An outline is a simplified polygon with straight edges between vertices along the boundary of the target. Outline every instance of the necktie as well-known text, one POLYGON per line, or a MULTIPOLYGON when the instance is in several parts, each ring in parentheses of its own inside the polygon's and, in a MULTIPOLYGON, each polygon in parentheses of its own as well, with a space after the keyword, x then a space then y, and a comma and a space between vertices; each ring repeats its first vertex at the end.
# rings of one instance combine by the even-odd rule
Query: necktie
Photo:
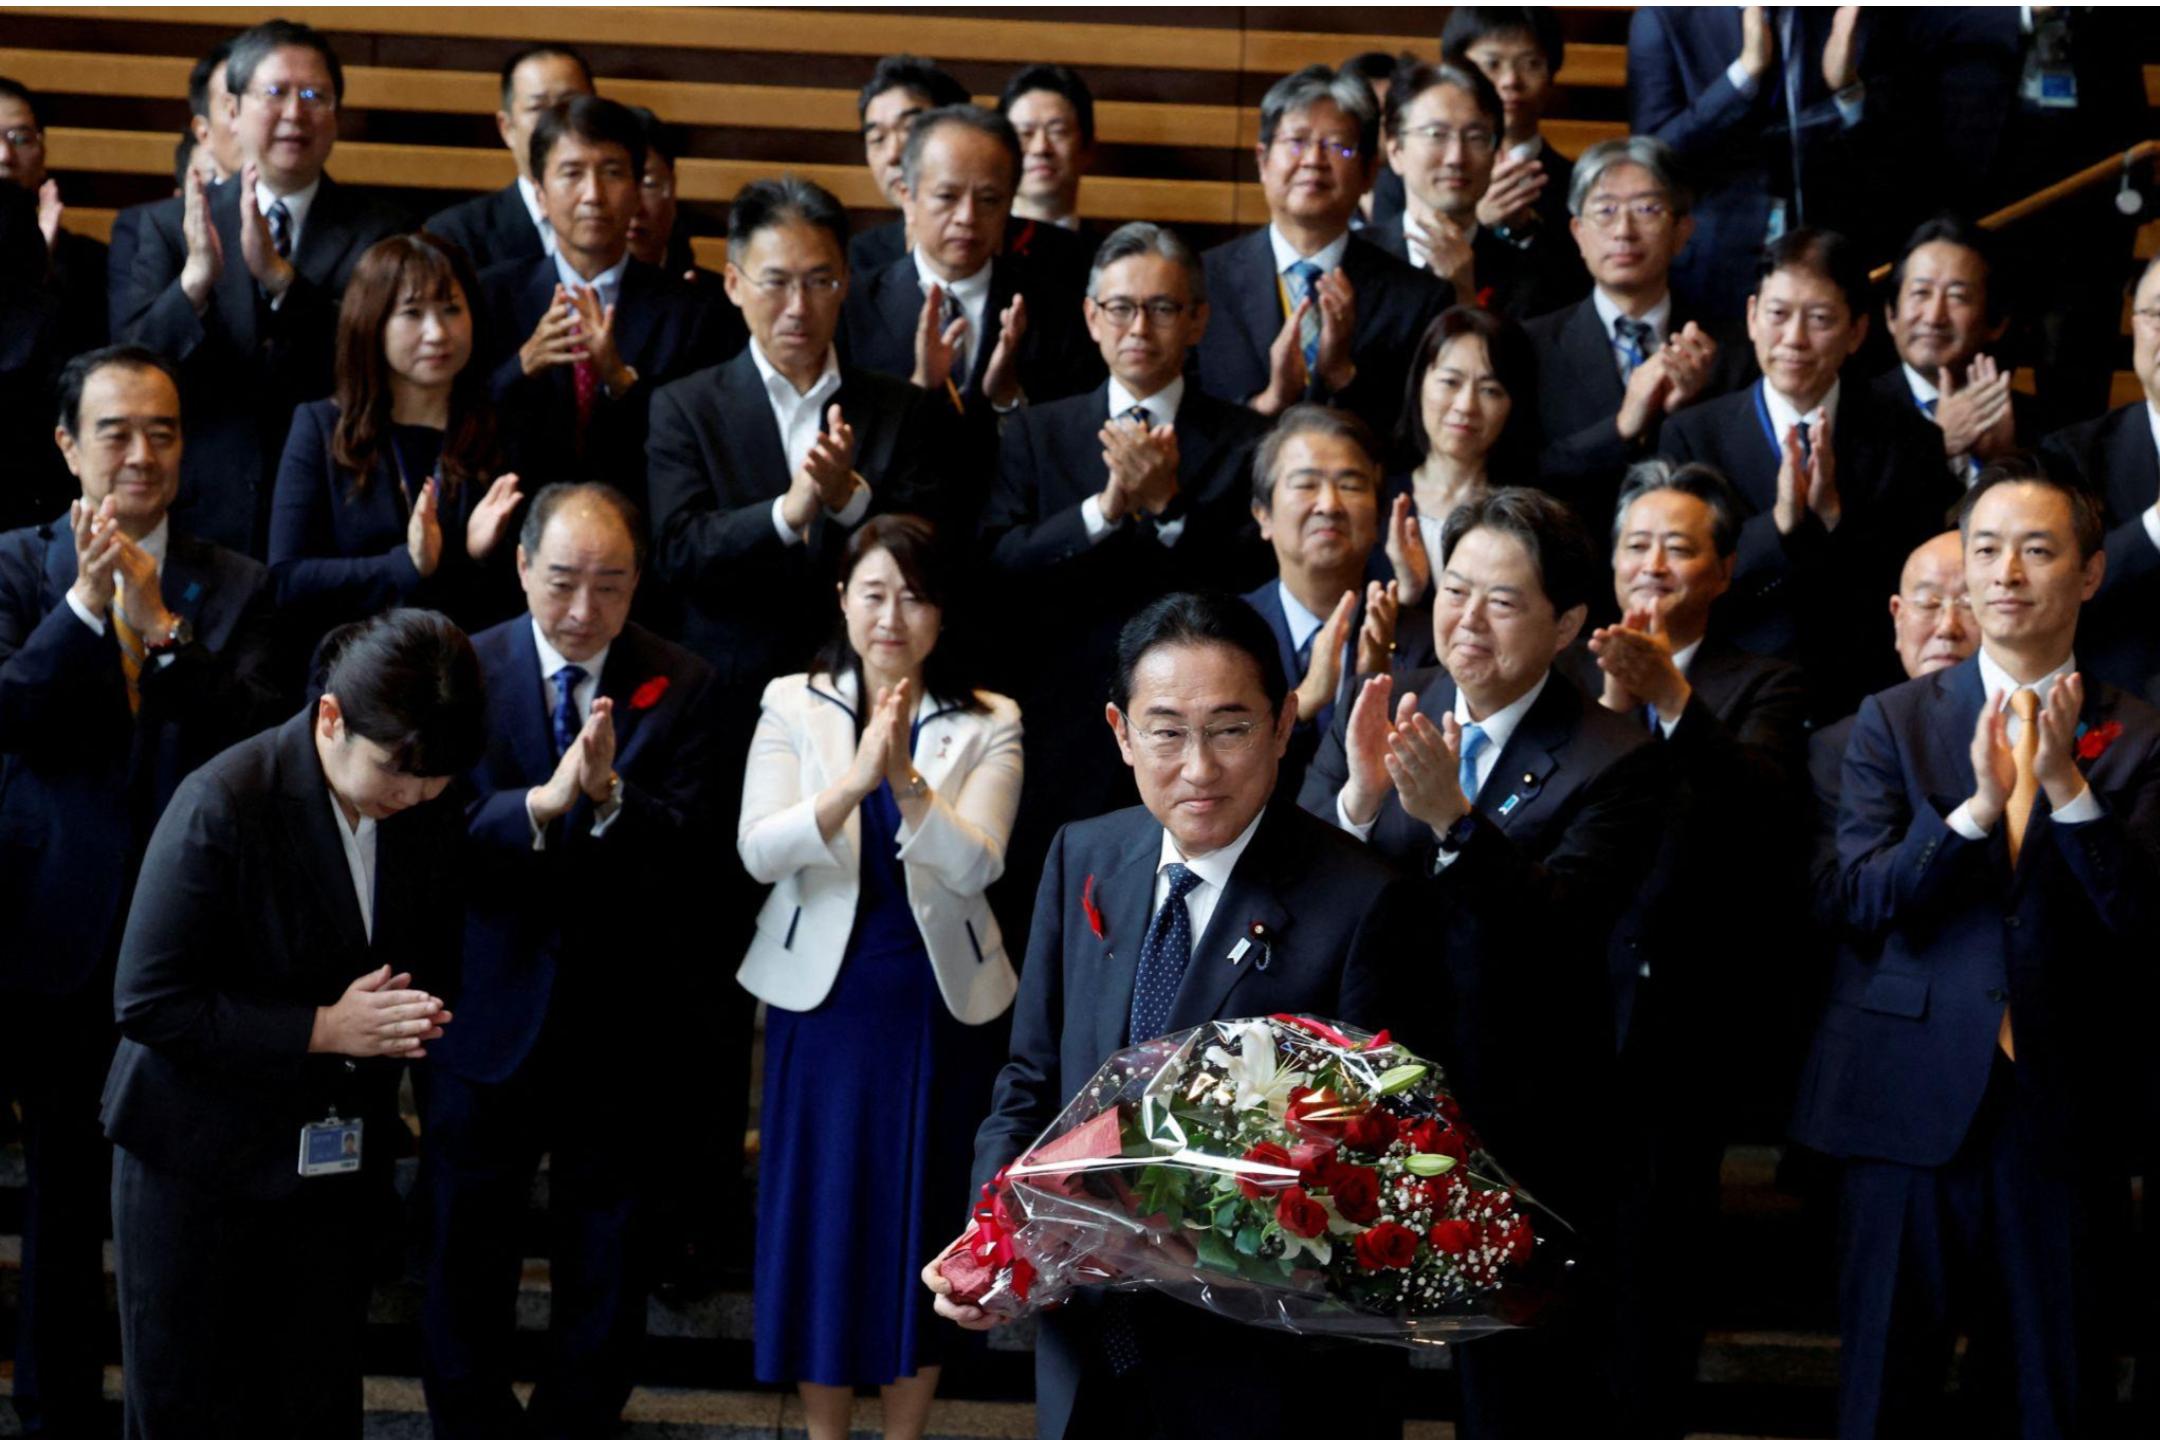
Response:
POLYGON ((1811 428, 1806 418, 1802 417, 1796 421, 1795 430, 1802 463, 1807 464, 1811 456, 1811 428))
MULTIPOLYGON (((1293 311, 1309 297, 1314 297, 1322 271, 1310 261, 1301 259, 1293 263, 1285 272, 1288 282, 1289 300, 1293 311)), ((1321 322, 1317 298, 1300 323, 1300 344, 1309 375, 1316 368, 1321 330, 1321 322)))
POLYGON ((125 680, 127 698, 131 714, 139 714, 141 701, 139 684, 146 653, 142 637, 126 620, 118 593, 108 612, 119 644, 121 663, 125 680))
MULTIPOLYGON (((2030 688, 2020 688, 2010 695, 2010 706, 2020 725, 2020 732, 2012 744, 2014 780, 2004 813, 2006 839, 2013 869, 2016 865, 2039 792, 2036 770, 2038 697, 2030 688)), ((1998 1043, 2005 1055, 2014 1061, 2015 1053, 2010 1009, 2006 1005, 1998 1030, 1998 1043)))
POLYGON ((1936 419, 1939 397, 1931 397, 1920 402, 1920 407, 1925 415, 1932 419, 1936 419))
POLYGON ((1461 735, 1459 777, 1459 783, 1464 797, 1474 805, 1477 797, 1476 759, 1489 737, 1479 724, 1471 723, 1463 727, 1461 735))
POLYGON ((1660 713, 1654 704, 1645 703, 1645 711, 1648 728, 1653 737, 1662 738, 1662 729, 1660 713))
POLYGON ((552 678, 557 688, 557 696, 552 718, 554 737, 558 756, 566 752, 582 728, 575 697, 575 690, 587 677, 587 672, 573 664, 566 664, 557 670, 552 678))
MULTIPOLYGON (((964 327, 954 355, 953 378, 963 388, 972 376, 972 327, 964 327)), ((965 309, 952 289, 948 288, 943 291, 942 325, 948 329, 956 320, 965 322, 965 309)))
POLYGON ((1120 418, 1133 422, 1145 430, 1150 428, 1150 414, 1144 406, 1136 404, 1124 412, 1120 418))
POLYGON ((576 426, 577 446, 582 452, 600 388, 597 367, 590 360, 579 360, 573 364, 573 377, 576 412, 576 426))
MULTIPOLYGON (((1315 642, 1325 628, 1324 624, 1308 635, 1296 651, 1297 675, 1293 685, 1310 670, 1315 642)), ((1330 732, 1334 701, 1330 700, 1324 703, 1313 719, 1317 733, 1324 736, 1330 732)), ((1337 687, 1338 693, 1341 687, 1339 677, 1337 687)))
POLYGON ((1653 329, 1647 322, 1620 315, 1614 322, 1615 348, 1619 357, 1623 384, 1629 380, 1634 372, 1652 352, 1653 329))
POLYGON ((267 214, 267 218, 274 248, 280 258, 289 260, 292 246, 290 212, 282 199, 273 202, 267 214))
POLYGON ((1181 864, 1168 865, 1169 895, 1154 917, 1142 944, 1129 1011, 1129 1041, 1136 1044, 1160 1035, 1165 1029, 1181 979, 1189 963, 1193 937, 1185 896, 1202 881, 1200 875, 1181 864))

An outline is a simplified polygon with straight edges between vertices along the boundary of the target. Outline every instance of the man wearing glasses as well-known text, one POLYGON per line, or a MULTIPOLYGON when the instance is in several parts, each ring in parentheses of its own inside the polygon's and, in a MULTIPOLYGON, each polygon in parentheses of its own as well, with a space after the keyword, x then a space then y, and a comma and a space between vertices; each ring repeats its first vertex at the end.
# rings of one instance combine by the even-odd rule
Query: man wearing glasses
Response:
POLYGON ((2160 628, 2152 624, 2153 606, 2160 601, 2160 257, 2147 263, 2132 293, 2133 369, 2144 391, 2138 399, 2094 419, 2063 429, 2042 442, 2041 457, 2049 472, 2102 497, 2106 524, 2107 569, 2101 588, 2086 605, 2079 638, 2080 660, 2088 674, 2149 698, 2160 698, 2160 628))
POLYGON ((1378 434, 1392 434, 1403 400, 1410 355, 1427 324, 1454 299, 1453 287, 1351 234, 1350 221, 1372 180, 1379 137, 1378 105, 1364 79, 1315 64, 1276 83, 1263 98, 1256 161, 1271 215, 1269 226, 1205 253, 1206 286, 1221 302, 1198 349, 1199 382, 1210 394, 1272 416, 1303 400, 1334 404, 1357 412, 1378 434))
POLYGON ((176 513, 198 537, 263 557, 269 492, 293 408, 332 389, 335 326, 343 289, 356 259, 377 240, 404 227, 404 217, 381 202, 342 189, 323 170, 335 142, 343 70, 325 38, 308 26, 280 20, 263 23, 236 37, 227 65, 228 103, 242 157, 241 183, 210 187, 197 175, 189 177, 181 215, 154 214, 146 225, 129 276, 114 276, 115 314, 131 317, 118 338, 150 345, 178 361, 190 431, 176 513))

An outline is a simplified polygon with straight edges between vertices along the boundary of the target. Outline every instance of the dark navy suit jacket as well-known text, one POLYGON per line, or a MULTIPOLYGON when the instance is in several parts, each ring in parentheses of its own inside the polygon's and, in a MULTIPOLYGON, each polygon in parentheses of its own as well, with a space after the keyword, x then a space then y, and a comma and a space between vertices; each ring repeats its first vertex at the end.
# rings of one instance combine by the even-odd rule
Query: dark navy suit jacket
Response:
POLYGON ((498 190, 466 199, 439 212, 428 219, 423 227, 430 233, 453 242, 464 250, 476 273, 508 261, 534 261, 546 254, 542 238, 525 204, 520 188, 515 181, 498 190))
POLYGON ((2046 1116, 2038 1130, 2053 1154, 2090 1157, 2119 1151, 2131 1109, 2122 1098, 2149 1065, 2140 1023, 2160 921, 2160 712, 2108 685, 2089 685, 2080 727, 2088 737, 2120 725, 2096 757, 2078 763, 2104 813, 2083 825, 2055 826, 2043 793, 2013 870, 2001 822, 1981 841, 1966 840, 1947 821, 1974 788, 1968 752, 1984 698, 1978 656, 1872 696, 1863 704, 1845 750, 1838 832, 1838 896, 1853 943, 1840 954, 1827 1007, 1801 1082, 1794 1137, 1832 1156, 1934 1167, 1948 1163, 1964 1141, 1987 1089, 2004 1005, 2011 1007, 2019 1067, 2046 1116))
POLYGON ((2160 627, 2154 624, 2155 607, 2160 605, 2160 554, 2145 527, 2144 515, 2160 497, 2160 457, 2154 450, 2150 406, 2142 399, 2051 435, 2041 444, 2041 459, 2052 475, 2081 486, 2102 501, 2106 522, 2106 570, 2101 587, 2081 616, 2079 652, 2091 674, 2153 700, 2160 700, 2160 627))
POLYGON ((191 622, 196 636, 169 664, 152 663, 140 676, 141 712, 130 716, 118 646, 110 620, 102 637, 85 625, 64 598, 78 575, 72 532, 64 523, 0 534, 0 912, 9 916, 10 939, 0 950, 0 985, 50 993, 67 993, 90 981, 114 953, 139 862, 160 814, 188 772, 255 728, 278 709, 271 683, 271 593, 266 570, 255 561, 178 533, 170 537, 160 585, 168 607, 191 622))
MULTIPOLYGON (((1369 1029, 1393 1023, 1392 977, 1403 969, 1403 886, 1388 867, 1345 836, 1282 804, 1263 818, 1196 944, 1168 1020, 1170 1032, 1217 1020, 1290 1013, 1321 1015, 1369 1029), (1256 920, 1277 934, 1267 967, 1228 961, 1230 948, 1256 920)), ((1040 885, 1013 1020, 1011 1057, 997 1079, 989 1115, 977 1133, 975 1183, 980 1186, 1030 1146, 1111 1055, 1124 1047, 1139 953, 1152 916, 1164 828, 1145 808, 1136 807, 1066 826, 1053 841, 1040 885), (1098 937, 1081 911, 1089 880, 1104 932, 1098 937)), ((1148 1386, 1157 1425, 1199 1433, 1276 1434, 1289 1406, 1310 1402, 1315 1392, 1297 1356, 1312 1357, 1315 1342, 1238 1327, 1165 1299, 1131 1307, 1143 1355, 1158 1346, 1177 1363, 1142 1366, 1166 1383, 1148 1386), (1195 1373, 1219 1383, 1191 1384, 1195 1373)), ((1037 1343, 1037 1435, 1081 1439, 1070 1427, 1080 1389, 1106 1378, 1093 1363, 1101 1345, 1100 1296, 1086 1295, 1042 1318, 1037 1343)), ((1370 1397, 1358 1416, 1334 1421, 1356 1436, 1400 1433, 1370 1397)), ((1356 1367, 1373 1360, 1329 1350, 1325 1364, 1356 1367)))
POLYGON ((644 1003, 664 1005, 679 987, 686 939, 674 922, 706 853, 726 838, 712 833, 712 786, 722 767, 717 745, 719 688, 712 668, 686 650, 636 625, 628 625, 609 648, 595 695, 611 699, 624 808, 601 835, 593 835, 594 807, 583 796, 535 850, 525 794, 550 779, 559 760, 531 619, 522 614, 472 637, 487 691, 488 745, 466 792, 470 842, 463 968, 452 1008, 458 1019, 430 1049, 430 1063, 475 1082, 508 1080, 532 1050, 550 1016, 596 1020, 569 1041, 580 1053, 646 1045, 641 1029, 606 1019, 615 996, 634 990, 644 1003))
MULTIPOLYGON (((1473 264, 1479 295, 1462 297, 1464 303, 1474 303, 1521 322, 1569 304, 1586 294, 1591 282, 1573 242, 1564 229, 1556 235, 1540 231, 1528 247, 1519 247, 1499 237, 1490 227, 1480 226, 1472 240, 1473 264)), ((1410 255, 1402 213, 1377 220, 1358 232, 1361 237, 1408 264, 1410 255)))

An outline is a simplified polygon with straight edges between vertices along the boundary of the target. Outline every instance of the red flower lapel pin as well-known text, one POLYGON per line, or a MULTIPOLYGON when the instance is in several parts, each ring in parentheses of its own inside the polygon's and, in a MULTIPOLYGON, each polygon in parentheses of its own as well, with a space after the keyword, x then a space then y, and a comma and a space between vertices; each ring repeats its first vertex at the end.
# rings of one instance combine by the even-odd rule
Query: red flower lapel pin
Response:
POLYGON ((1091 873, 1085 877, 1082 898, 1082 908, 1092 933, 1099 940, 1105 938, 1105 930, 1102 915, 1093 898, 1096 877, 1091 873))
POLYGON ((2076 742, 2076 754, 2078 759, 2084 761, 2095 761, 2123 734, 2123 727, 2119 721, 2110 721, 2100 726, 2081 731, 2076 742))
POLYGON ((634 710, 646 710, 659 703, 669 688, 670 680, 666 675, 655 675, 639 685, 630 696, 629 705, 634 710))

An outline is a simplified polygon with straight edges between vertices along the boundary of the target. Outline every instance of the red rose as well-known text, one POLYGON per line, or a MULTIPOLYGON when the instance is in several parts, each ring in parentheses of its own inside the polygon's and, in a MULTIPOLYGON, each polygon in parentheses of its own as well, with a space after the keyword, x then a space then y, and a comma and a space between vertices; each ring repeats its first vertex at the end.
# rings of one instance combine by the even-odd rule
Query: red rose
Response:
POLYGON ((1293 1186, 1283 1192, 1277 1202, 1275 1214, 1278 1222, 1286 1232, 1306 1239, 1315 1238, 1324 1232, 1328 1223, 1327 1211, 1303 1189, 1293 1186))
POLYGON ((1521 1264, 1529 1258, 1535 1243, 1534 1231, 1527 1217, 1517 1215, 1504 1222, 1497 1222, 1487 1227, 1485 1241, 1497 1249, 1502 1259, 1513 1264, 1521 1264))
POLYGON ((1284 1119, 1292 1133, 1309 1140, 1340 1141, 1351 1114, 1340 1097, 1328 1090, 1297 1087, 1291 1091, 1284 1119))
MULTIPOLYGON (((1275 1142, 1261 1142, 1248 1149, 1242 1158, 1247 1162, 1286 1169, 1293 1168, 1289 1152, 1275 1142)), ((1237 1187, 1247 1198, 1262 1199, 1291 1183, 1286 1177, 1253 1176, 1240 1174, 1237 1179, 1237 1187)))
POLYGON ((1433 1226, 1428 1236, 1429 1242, 1435 1250, 1446 1254, 1459 1256, 1467 1252, 1476 1237, 1477 1228, 1471 1221, 1452 1219, 1442 1221, 1433 1226))
POLYGON ((1328 1174, 1327 1186, 1337 1211, 1346 1219, 1359 1224, 1369 1224, 1379 1213, 1380 1188, 1377 1173, 1372 1168, 1338 1163, 1328 1174))
POLYGON ((1358 1235, 1354 1243, 1355 1252, 1360 1265, 1367 1270, 1400 1269, 1409 1267, 1414 1261, 1418 1242, 1415 1232, 1395 1222, 1387 1220, 1358 1235))
POLYGON ((1289 1152, 1290 1163, 1299 1173, 1302 1182, 1309 1185, 1323 1183, 1325 1174, 1335 1163, 1336 1145, 1323 1141, 1308 1141, 1292 1146, 1289 1152))
POLYGON ((631 709, 640 711, 651 708, 658 703, 668 690, 671 681, 664 675, 657 675, 646 680, 633 691, 629 701, 631 709))
POLYGON ((2123 732, 2121 722, 2111 721, 2079 736, 2076 743, 2076 755, 2078 759, 2089 761, 2099 758, 2123 732))
POLYGON ((1346 1147, 1376 1154, 1385 1151, 1396 1139, 1398 1124, 1396 1119, 1385 1111, 1373 1109, 1350 1118, 1344 1128, 1343 1139, 1346 1147))

